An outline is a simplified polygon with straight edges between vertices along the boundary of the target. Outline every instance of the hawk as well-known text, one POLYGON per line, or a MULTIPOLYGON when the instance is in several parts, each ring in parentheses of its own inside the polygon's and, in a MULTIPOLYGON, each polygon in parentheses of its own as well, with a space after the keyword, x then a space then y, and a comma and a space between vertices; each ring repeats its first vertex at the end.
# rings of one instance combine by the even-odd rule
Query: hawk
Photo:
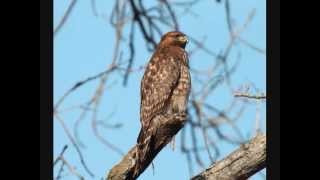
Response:
POLYGON ((186 114, 187 105, 191 84, 187 53, 184 49, 188 41, 186 35, 177 31, 173 31, 165 34, 161 39, 147 66, 141 82, 141 98, 140 113, 141 129, 137 141, 138 146, 137 153, 138 163, 148 155, 145 153, 152 151, 153 137, 158 127, 154 124, 164 123, 164 117, 177 114, 186 114))

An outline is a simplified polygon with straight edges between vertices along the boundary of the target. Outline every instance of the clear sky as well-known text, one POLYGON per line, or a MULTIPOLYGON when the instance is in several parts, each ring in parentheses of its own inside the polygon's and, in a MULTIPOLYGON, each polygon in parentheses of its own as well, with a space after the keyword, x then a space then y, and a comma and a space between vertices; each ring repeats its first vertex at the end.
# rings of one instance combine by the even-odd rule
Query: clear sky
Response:
MULTIPOLYGON (((66 24, 54 40, 54 98, 55 102, 76 82, 104 70, 111 61, 116 33, 109 23, 109 17, 114 1, 105 1, 95 0, 98 12, 103 18, 93 16, 90 0, 78 0, 71 15, 66 24)), ((107 85, 99 113, 98 119, 105 120, 110 124, 122 123, 122 127, 118 129, 99 129, 102 135, 126 153, 135 143, 140 126, 139 117, 140 93, 139 94, 140 82, 143 71, 131 73, 127 87, 122 87, 122 79, 117 73, 107 81, 107 85), (112 118, 107 117, 114 112, 112 118)), ((111 167, 120 160, 121 156, 112 151, 97 140, 92 131, 90 118, 88 117, 79 125, 80 139, 85 146, 81 149, 85 157, 87 165, 95 174, 95 178, 90 178, 81 165, 77 154, 59 124, 54 120, 54 158, 58 155, 65 144, 70 145, 64 156, 87 179, 101 179, 111 167)), ((195 5, 192 10, 198 17, 187 15, 179 15, 180 29, 186 34, 199 39, 207 35, 205 45, 215 52, 219 52, 227 45, 229 38, 225 18, 224 6, 213 1, 205 0, 195 5)), ((266 92, 266 56, 238 43, 230 56, 231 61, 241 53, 241 62, 232 80, 235 87, 251 82, 255 84, 262 92, 266 92)), ((266 1, 243 0, 241 1, 231 0, 231 7, 235 25, 242 25, 251 9, 256 8, 256 16, 241 36, 261 49, 266 49, 266 1)), ((140 176, 140 180, 156 179, 186 179, 190 177, 188 170, 186 158, 179 150, 179 136, 176 140, 177 148, 173 151, 167 147, 160 152, 154 161, 155 168, 153 173, 151 166, 140 176)), ((64 103, 61 108, 65 108, 85 102, 92 96, 99 81, 94 81, 84 86, 76 93, 70 96, 64 103)), ((252 135, 256 113, 256 105, 247 107, 245 114, 238 123, 242 133, 249 139, 252 135)), ((134 67, 142 66, 147 62, 151 55, 146 49, 139 31, 136 31, 135 46, 137 46, 134 67)), ((209 98, 209 102, 218 107, 225 107, 230 100, 230 93, 226 93, 226 87, 222 86, 209 98)), ((206 54, 199 52, 194 55, 190 61, 190 66, 196 68, 206 67, 212 60, 206 54)), ((69 2, 64 0, 54 0, 54 25, 59 21, 69 2)), ((73 132, 73 126, 80 111, 71 111, 61 114, 68 128, 73 132)), ((220 159, 237 148, 236 146, 220 142, 219 147, 221 151, 220 159)), ((265 103, 260 103, 262 122, 261 127, 265 132, 265 103)), ((202 155, 204 161, 207 162, 206 167, 210 164, 205 150, 202 155)), ((193 162, 195 168, 193 174, 199 173, 202 169, 193 162)), ((70 180, 78 178, 71 175, 66 175, 64 179, 70 180)), ((261 175, 254 175, 253 180, 263 179, 261 175)), ((123 52, 125 57, 128 50, 124 48, 123 52)), ((192 45, 186 47, 187 51, 192 49, 192 45)), ((130 26, 125 27, 126 34, 130 26)), ((228 131, 227 127, 221 129, 228 131)), ((126 47, 126 41, 122 47, 126 47)), ((59 169, 55 168, 55 173, 59 169)))

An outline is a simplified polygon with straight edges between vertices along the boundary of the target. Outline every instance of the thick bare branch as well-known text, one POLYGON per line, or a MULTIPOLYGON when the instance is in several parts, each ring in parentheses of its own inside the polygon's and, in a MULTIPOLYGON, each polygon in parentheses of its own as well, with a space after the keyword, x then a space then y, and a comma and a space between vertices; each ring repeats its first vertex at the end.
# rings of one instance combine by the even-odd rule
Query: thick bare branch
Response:
POLYGON ((106 180, 132 180, 138 178, 139 175, 144 172, 145 169, 149 166, 152 161, 165 145, 167 145, 176 134, 184 125, 186 120, 186 116, 184 115, 179 116, 175 115, 175 116, 166 118, 166 123, 160 123, 160 124, 155 121, 152 122, 154 127, 156 127, 157 130, 154 135, 154 139, 155 145, 146 153, 147 155, 140 161, 142 162, 138 164, 136 160, 136 154, 138 146, 136 145, 127 153, 119 163, 112 168, 107 176, 106 180))
POLYGON ((240 146, 240 148, 235 151, 222 160, 215 163, 210 167, 204 171, 197 175, 190 180, 217 180, 215 179, 224 180, 244 180, 266 167, 266 136, 262 134, 257 134, 251 141, 245 144, 240 146))

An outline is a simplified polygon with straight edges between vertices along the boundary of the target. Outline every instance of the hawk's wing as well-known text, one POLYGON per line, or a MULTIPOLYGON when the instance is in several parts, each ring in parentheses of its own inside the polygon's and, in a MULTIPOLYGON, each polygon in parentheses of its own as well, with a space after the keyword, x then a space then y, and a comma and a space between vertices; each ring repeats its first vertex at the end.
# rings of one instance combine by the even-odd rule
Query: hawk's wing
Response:
POLYGON ((141 101, 140 118, 142 126, 138 139, 138 143, 144 141, 145 135, 149 128, 150 122, 155 116, 165 110, 173 90, 177 84, 180 74, 179 56, 177 54, 168 52, 156 52, 149 62, 142 80, 141 87, 141 101))

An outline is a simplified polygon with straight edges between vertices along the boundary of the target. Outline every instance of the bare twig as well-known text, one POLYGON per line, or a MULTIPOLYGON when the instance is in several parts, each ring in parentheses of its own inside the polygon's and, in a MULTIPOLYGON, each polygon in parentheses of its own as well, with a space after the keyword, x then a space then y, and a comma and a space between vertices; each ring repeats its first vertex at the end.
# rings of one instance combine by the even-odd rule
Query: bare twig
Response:
POLYGON ((266 55, 266 50, 260 48, 254 45, 241 37, 240 36, 238 40, 245 45, 254 50, 264 55, 266 55))
MULTIPOLYGON (((56 180, 57 180, 61 179, 63 170, 64 170, 65 163, 63 161, 62 163, 57 174, 56 180)), ((60 156, 59 159, 60 160, 61 160, 60 156)))
POLYGON ((61 125, 67 136, 71 142, 72 144, 75 148, 79 156, 80 160, 81 163, 84 168, 88 174, 92 177, 94 177, 94 175, 89 169, 86 164, 84 160, 84 158, 81 151, 80 150, 74 139, 69 131, 67 127, 63 121, 59 116, 58 114, 54 114, 56 118, 61 125))
POLYGON ((58 108, 62 103, 69 95, 80 87, 89 82, 97 79, 111 72, 116 69, 116 66, 110 66, 108 69, 93 76, 89 77, 84 80, 79 81, 74 85, 67 91, 66 91, 64 95, 59 99, 54 107, 54 112, 57 112, 58 110, 58 108))
POLYGON ((247 93, 239 92, 235 92, 234 95, 234 97, 242 97, 252 99, 266 99, 266 95, 263 94, 259 95, 254 95, 247 93))
MULTIPOLYGON (((69 146, 65 145, 64 146, 61 152, 54 162, 54 167, 59 161, 63 158, 61 158, 68 147, 69 146)), ((63 161, 62 163, 57 174, 57 175, 56 179, 59 180, 61 177, 63 170, 63 169, 65 165, 65 164, 63 161)))
POLYGON ((62 155, 60 158, 67 167, 72 174, 76 176, 81 180, 84 180, 84 177, 81 175, 79 174, 81 173, 77 172, 75 168, 68 163, 68 161, 66 161, 66 160, 62 155))
POLYGON ((90 107, 92 103, 92 101, 90 101, 86 103, 85 104, 82 108, 81 107, 82 111, 79 115, 78 119, 75 121, 73 131, 75 139, 79 145, 80 147, 85 148, 85 146, 80 140, 80 139, 78 131, 80 123, 85 117, 88 112, 90 109, 90 107))
POLYGON ((155 50, 156 47, 156 43, 154 39, 147 33, 145 26, 142 20, 140 14, 141 16, 141 12, 137 7, 134 1, 135 0, 129 0, 130 4, 133 14, 133 20, 137 22, 142 33, 146 41, 152 45, 155 50))
POLYGON ((97 117, 97 107, 99 103, 99 101, 96 101, 96 103, 94 109, 92 120, 92 123, 91 124, 94 134, 100 142, 101 142, 105 145, 112 150, 116 152, 120 155, 124 155, 124 154, 121 149, 120 149, 112 144, 108 141, 99 133, 97 125, 98 125, 97 119, 96 115, 97 117))
POLYGON ((168 10, 171 17, 173 21, 174 25, 174 29, 178 31, 179 29, 179 27, 177 19, 175 14, 173 10, 172 9, 171 5, 169 4, 167 0, 161 0, 159 1, 163 2, 168 10))
POLYGON ((70 15, 77 1, 75 0, 71 0, 71 1, 68 7, 67 8, 66 12, 65 12, 60 21, 54 30, 54 36, 58 35, 57 34, 61 29, 66 22, 70 15))
POLYGON ((58 156, 54 162, 54 165, 58 164, 56 163, 59 162, 61 155, 62 157, 64 153, 68 147, 69 146, 65 145, 64 146, 59 156, 58 156))
POLYGON ((131 28, 129 38, 129 43, 130 57, 129 57, 127 69, 124 76, 123 85, 126 86, 128 79, 130 71, 130 68, 131 70, 133 64, 133 60, 135 55, 134 38, 134 32, 135 34, 134 29, 135 29, 134 26, 135 25, 132 21, 131 28))
POLYGON ((96 1, 95 0, 91 0, 91 8, 94 16, 98 16, 98 13, 96 7, 96 1))

